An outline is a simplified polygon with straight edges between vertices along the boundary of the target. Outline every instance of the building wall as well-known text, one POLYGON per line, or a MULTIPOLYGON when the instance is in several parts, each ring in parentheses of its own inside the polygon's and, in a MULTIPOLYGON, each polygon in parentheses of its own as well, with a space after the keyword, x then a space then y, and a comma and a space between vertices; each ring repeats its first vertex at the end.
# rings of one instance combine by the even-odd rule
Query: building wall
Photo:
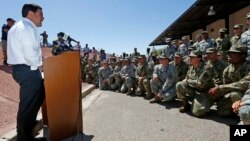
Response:
POLYGON ((233 31, 233 26, 236 24, 243 24, 245 30, 247 26, 246 25, 246 20, 245 18, 247 13, 250 12, 250 6, 247 7, 242 9, 230 15, 229 16, 229 27, 230 27, 229 31, 229 35, 232 36, 234 34, 233 31))
MULTIPOLYGON (((248 28, 247 27, 246 23, 246 19, 245 18, 247 13, 250 12, 250 6, 247 7, 242 9, 230 15, 229 16, 229 35, 230 37, 233 36, 233 26, 240 23, 244 25, 244 29, 248 28)), ((206 26, 206 29, 209 33, 209 37, 212 38, 216 39, 218 37, 218 33, 219 29, 225 27, 225 23, 224 19, 220 19, 222 20, 219 20, 206 26)), ((192 39, 195 40, 195 36, 200 33, 201 33, 202 29, 198 29, 192 33, 192 39)))
POLYGON ((192 33, 192 40, 195 41, 196 41, 196 36, 197 34, 201 34, 203 30, 204 29, 199 29, 195 31, 192 33))
POLYGON ((225 26, 225 20, 223 19, 219 20, 217 20, 217 21, 206 26, 206 30, 208 31, 210 39, 211 38, 212 38, 216 39, 219 35, 219 30, 220 28, 224 28, 225 26))

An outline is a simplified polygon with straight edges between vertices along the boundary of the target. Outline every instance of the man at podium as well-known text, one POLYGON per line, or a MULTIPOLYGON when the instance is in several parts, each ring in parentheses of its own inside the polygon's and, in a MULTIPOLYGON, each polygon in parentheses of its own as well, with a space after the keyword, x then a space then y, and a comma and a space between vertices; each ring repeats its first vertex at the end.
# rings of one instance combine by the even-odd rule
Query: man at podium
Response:
POLYGON ((42 65, 42 57, 40 43, 39 33, 37 27, 42 27, 42 21, 44 20, 42 8, 38 5, 34 4, 24 4, 22 10, 22 20, 17 23, 9 30, 7 43, 8 45, 7 51, 8 57, 8 63, 12 65, 12 75, 14 79, 20 86, 20 91, 19 95, 20 99, 18 112, 17 115, 17 141, 27 141, 42 140, 46 140, 44 137, 39 139, 32 137, 31 133, 36 124, 36 119, 39 109, 42 104, 44 100, 44 86, 42 77, 39 69, 42 65))

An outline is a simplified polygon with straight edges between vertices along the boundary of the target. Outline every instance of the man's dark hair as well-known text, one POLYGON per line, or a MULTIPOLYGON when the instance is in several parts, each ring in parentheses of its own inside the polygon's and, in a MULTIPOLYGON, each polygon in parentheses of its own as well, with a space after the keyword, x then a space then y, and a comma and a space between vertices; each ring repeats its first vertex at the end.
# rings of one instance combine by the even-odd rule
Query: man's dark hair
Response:
POLYGON ((35 4, 24 4, 22 10, 22 17, 27 17, 29 11, 31 11, 35 13, 38 9, 42 9, 39 5, 35 4))

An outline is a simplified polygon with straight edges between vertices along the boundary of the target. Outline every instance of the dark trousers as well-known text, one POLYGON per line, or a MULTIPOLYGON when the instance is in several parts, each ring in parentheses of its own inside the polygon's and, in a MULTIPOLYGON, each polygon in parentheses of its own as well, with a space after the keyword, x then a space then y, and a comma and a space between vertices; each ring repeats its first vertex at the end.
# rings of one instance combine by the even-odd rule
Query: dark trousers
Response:
POLYGON ((39 109, 42 104, 44 100, 45 94, 43 80, 41 76, 41 74, 39 70, 30 70, 30 67, 26 65, 13 65, 12 68, 12 75, 14 79, 20 86, 20 90, 19 95, 20 99, 18 112, 17 115, 17 141, 28 141, 32 140, 31 132, 36 124, 36 120, 39 109))

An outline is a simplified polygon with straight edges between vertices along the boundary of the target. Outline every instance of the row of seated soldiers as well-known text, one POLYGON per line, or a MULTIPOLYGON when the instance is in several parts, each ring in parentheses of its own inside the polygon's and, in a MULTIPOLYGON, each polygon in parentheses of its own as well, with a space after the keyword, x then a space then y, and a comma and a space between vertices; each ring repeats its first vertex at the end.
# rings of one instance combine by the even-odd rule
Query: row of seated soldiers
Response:
POLYGON ((206 55, 202 54, 200 51, 194 50, 189 52, 189 62, 188 64, 184 61, 181 53, 176 52, 172 63, 167 55, 163 54, 158 57, 159 63, 153 61, 147 62, 145 55, 137 56, 138 64, 132 63, 130 58, 126 58, 116 61, 113 67, 109 65, 107 61, 101 62, 100 68, 93 73, 93 70, 89 70, 89 64, 93 68, 100 65, 94 65, 91 59, 88 60, 88 64, 85 68, 86 80, 91 76, 98 83, 101 90, 115 90, 130 95, 134 93, 139 96, 144 96, 145 98, 150 100, 150 103, 157 103, 163 101, 170 101, 175 100, 176 97, 183 102, 179 110, 182 113, 191 110, 192 114, 198 117, 204 116, 209 113, 211 107, 216 103, 218 115, 225 116, 233 115, 233 112, 239 112, 241 117, 245 124, 250 124, 250 117, 249 94, 244 103, 242 98, 249 87, 248 87, 250 80, 250 63, 246 62, 247 51, 247 47, 240 45, 236 46, 232 46, 227 52, 228 63, 218 59, 218 51, 214 48, 208 48, 205 53, 206 55), (247 106, 249 108, 241 108, 247 106), (202 58, 206 56, 206 59, 202 58))

